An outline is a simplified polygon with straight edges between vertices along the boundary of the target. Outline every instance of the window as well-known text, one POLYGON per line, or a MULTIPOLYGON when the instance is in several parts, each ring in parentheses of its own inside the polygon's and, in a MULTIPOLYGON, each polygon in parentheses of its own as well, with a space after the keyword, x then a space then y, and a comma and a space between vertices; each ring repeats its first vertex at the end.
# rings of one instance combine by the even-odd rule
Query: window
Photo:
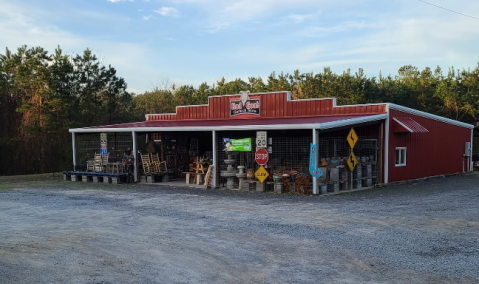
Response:
POLYGON ((395 166, 397 167, 402 166, 406 166, 406 147, 397 147, 396 149, 396 153, 395 166))

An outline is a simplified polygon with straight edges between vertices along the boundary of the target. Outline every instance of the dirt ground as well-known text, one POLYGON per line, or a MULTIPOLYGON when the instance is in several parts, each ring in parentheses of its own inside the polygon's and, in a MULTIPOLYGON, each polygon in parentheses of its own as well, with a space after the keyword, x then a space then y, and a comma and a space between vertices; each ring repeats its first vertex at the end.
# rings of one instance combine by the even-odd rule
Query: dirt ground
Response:
POLYGON ((332 196, 304 196, 266 193, 207 190, 151 185, 110 185, 64 181, 51 175, 0 178, 0 283, 479 283, 479 175, 461 175, 332 196))

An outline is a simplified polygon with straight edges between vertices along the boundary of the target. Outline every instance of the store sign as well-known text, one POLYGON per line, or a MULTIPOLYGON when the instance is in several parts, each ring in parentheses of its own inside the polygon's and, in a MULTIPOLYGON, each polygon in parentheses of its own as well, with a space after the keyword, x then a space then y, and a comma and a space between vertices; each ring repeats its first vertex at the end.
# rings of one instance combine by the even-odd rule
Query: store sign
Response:
POLYGON ((256 147, 259 148, 266 148, 267 146, 267 132, 265 131, 257 131, 256 138, 256 147))
POLYGON ((224 138, 223 137, 224 151, 252 151, 251 138, 236 139, 224 138))
POLYGON ((230 103, 230 116, 245 115, 245 114, 254 115, 260 115, 260 99, 258 98, 253 99, 249 98, 250 91, 241 91, 240 94, 241 96, 239 100, 231 100, 230 103))
POLYGON ((263 166, 260 166, 258 170, 255 173, 256 178, 262 183, 264 182, 269 175, 269 174, 263 166))
POLYGON ((311 142, 310 151, 310 156, 309 169, 310 173, 313 177, 320 178, 323 174, 323 172, 318 168, 316 168, 316 152, 317 152, 316 148, 316 144, 312 144, 311 142))

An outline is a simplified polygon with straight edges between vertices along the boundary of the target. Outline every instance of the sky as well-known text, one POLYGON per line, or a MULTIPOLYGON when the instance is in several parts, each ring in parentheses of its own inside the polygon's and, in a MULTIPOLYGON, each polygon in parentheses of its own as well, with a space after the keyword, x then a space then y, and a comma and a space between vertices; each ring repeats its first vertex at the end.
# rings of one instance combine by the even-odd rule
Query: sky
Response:
POLYGON ((43 47, 51 53, 59 46, 67 55, 81 54, 88 47, 106 66, 111 65, 127 83, 129 91, 140 93, 170 84, 199 86, 203 81, 211 85, 223 77, 228 81, 240 78, 246 81, 248 77, 261 77, 265 80, 273 72, 293 73, 297 69, 301 72, 322 72, 326 66, 339 74, 348 69, 354 72, 363 67, 366 76, 395 75, 401 66, 412 65, 421 69, 440 66, 444 71, 453 66, 457 69, 475 68, 479 61, 479 0, 429 0, 425 2, 420 0, 228 0, 59 0, 0 0, 0 54, 5 54, 5 47, 13 51, 22 45, 43 47))

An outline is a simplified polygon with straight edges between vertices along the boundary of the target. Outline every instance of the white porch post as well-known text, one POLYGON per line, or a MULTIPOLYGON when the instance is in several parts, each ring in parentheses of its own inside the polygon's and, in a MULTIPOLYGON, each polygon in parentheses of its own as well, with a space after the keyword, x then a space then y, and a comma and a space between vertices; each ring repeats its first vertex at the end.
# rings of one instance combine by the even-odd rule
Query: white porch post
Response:
MULTIPOLYGON (((317 178, 313 176, 312 181, 313 191, 313 195, 317 195, 319 194, 318 185, 318 180, 317 178)), ((317 144, 317 131, 316 129, 312 129, 312 143, 315 144, 316 144, 316 149, 318 149, 317 144)), ((315 166, 314 164, 315 170, 318 166, 317 155, 317 150, 315 154, 316 155, 315 162, 315 166)))
POLYGON ((390 137, 389 128, 389 122, 390 124, 389 115, 390 117, 389 103, 387 106, 387 113, 388 115, 385 122, 385 131, 384 136, 385 141, 384 158, 384 183, 387 184, 389 179, 388 177, 389 173, 389 135, 390 137))
POLYGON ((134 182, 136 182, 138 181, 137 177, 138 161, 137 147, 136 142, 136 132, 134 131, 132 131, 133 147, 132 152, 135 158, 134 169, 134 182))
POLYGON ((72 150, 73 154, 73 168, 75 172, 76 170, 77 163, 76 158, 76 141, 75 132, 72 132, 72 146, 73 152, 72 150))
POLYGON ((217 138, 216 131, 213 130, 212 133, 212 141, 213 145, 212 149, 213 153, 213 168, 212 177, 211 188, 216 188, 217 184, 217 176, 216 174, 218 170, 218 165, 217 158, 218 160, 217 149, 217 138))

